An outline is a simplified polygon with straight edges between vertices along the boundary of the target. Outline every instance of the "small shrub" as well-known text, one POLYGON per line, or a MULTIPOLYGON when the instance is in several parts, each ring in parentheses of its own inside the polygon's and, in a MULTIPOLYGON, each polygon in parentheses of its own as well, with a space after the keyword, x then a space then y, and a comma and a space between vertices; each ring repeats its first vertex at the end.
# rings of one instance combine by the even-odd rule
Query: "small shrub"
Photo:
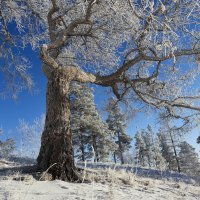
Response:
POLYGON ((1 141, 0 142, 0 157, 2 158, 6 158, 10 156, 12 154, 16 147, 15 145, 15 141, 11 138, 9 140, 8 138, 5 142, 1 141))

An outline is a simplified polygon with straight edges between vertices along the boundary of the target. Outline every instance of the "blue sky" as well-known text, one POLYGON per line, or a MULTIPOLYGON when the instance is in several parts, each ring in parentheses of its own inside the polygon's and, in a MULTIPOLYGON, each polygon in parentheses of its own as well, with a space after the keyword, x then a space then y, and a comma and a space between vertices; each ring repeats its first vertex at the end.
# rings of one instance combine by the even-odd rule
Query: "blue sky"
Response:
POLYGON ((41 68, 41 64, 38 53, 37 52, 33 52, 31 49, 27 48, 24 52, 25 56, 29 59, 32 64, 32 68, 30 69, 30 73, 34 81, 35 85, 33 89, 31 91, 25 90, 21 92, 16 100, 10 99, 0 99, 0 128, 2 128, 4 132, 2 136, 3 138, 9 136, 5 134, 7 134, 12 132, 16 138, 18 136, 15 134, 19 119, 24 119, 31 122, 37 117, 41 115, 43 113, 45 113, 45 98, 46 82, 46 78, 43 73, 41 68))
MULTIPOLYGON (((28 58, 32 64, 32 68, 29 70, 32 76, 35 83, 35 87, 30 91, 22 91, 19 95, 17 100, 9 99, 0 99, 0 129, 3 129, 3 133, 0 137, 1 140, 6 138, 13 137, 19 141, 19 134, 16 128, 18 125, 20 119, 24 119, 28 122, 32 123, 35 118, 39 117, 43 113, 45 113, 46 105, 45 106, 46 86, 47 81, 42 71, 41 67, 41 63, 39 58, 39 54, 37 52, 33 52, 30 48, 26 48, 24 53, 28 58)), ((149 123, 154 127, 156 123, 151 119, 153 119, 152 115, 147 115, 143 113, 137 115, 137 117, 132 120, 129 124, 127 131, 133 137, 137 129, 146 128, 149 123)), ((100 110, 105 104, 108 94, 106 88, 94 86, 95 90, 94 92, 95 96, 95 102, 100 110)), ((200 145, 196 143, 196 139, 199 134, 199 130, 197 129, 190 133, 187 137, 187 141, 195 147, 198 153, 200 150, 200 145)))

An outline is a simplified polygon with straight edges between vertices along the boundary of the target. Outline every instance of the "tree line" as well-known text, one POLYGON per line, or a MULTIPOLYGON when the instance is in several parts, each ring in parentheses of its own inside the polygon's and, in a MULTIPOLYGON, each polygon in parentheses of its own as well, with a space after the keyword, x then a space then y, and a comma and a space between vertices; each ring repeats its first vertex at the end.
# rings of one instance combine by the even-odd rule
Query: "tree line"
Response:
POLYGON ((169 170, 194 174, 200 174, 200 165, 198 153, 196 153, 194 148, 184 140, 184 134, 170 128, 169 123, 161 124, 160 129, 156 132, 149 124, 146 129, 136 132, 134 140, 126 133, 127 122, 126 121, 125 115, 114 98, 110 98, 106 106, 106 110, 108 114, 106 121, 104 122, 96 107, 92 90, 87 84, 81 84, 75 83, 72 85, 71 100, 71 124, 73 136, 74 156, 78 161, 92 160, 95 162, 101 162, 110 161, 119 162, 122 164, 127 163, 127 158, 128 154, 133 158, 132 162, 136 166, 153 168, 165 170, 169 170), (135 157, 133 151, 132 154, 128 153, 131 149, 133 143, 135 143, 135 157))
POLYGON ((101 116, 98 111, 94 102, 94 98, 92 90, 88 85, 84 84, 73 83, 71 87, 71 97, 70 101, 71 109, 71 123, 73 139, 74 155, 77 159, 82 161, 93 158, 95 162, 102 161, 108 161, 112 156, 115 162, 119 159, 121 163, 124 164, 124 160, 123 153, 131 148, 131 144, 132 138, 126 134, 126 120, 125 115, 117 104, 115 99, 111 98, 107 106, 108 116, 106 122, 103 121, 101 116))
MULTIPOLYGON (((70 118, 72 132, 73 156, 76 161, 108 162, 112 161, 116 163, 127 164, 125 163, 132 164, 137 167, 153 168, 163 170, 168 170, 199 175, 200 173, 200 165, 198 153, 196 153, 194 148, 186 141, 184 141, 184 133, 172 128, 169 122, 160 123, 160 128, 156 131, 149 125, 144 129, 136 131, 134 139, 127 134, 126 129, 128 124, 125 113, 123 111, 120 107, 117 100, 113 97, 109 99, 105 107, 107 114, 105 121, 98 110, 94 101, 93 89, 87 84, 81 84, 74 81, 70 86, 70 102, 71 120, 70 118)), ((24 120, 20 120, 18 129, 22 136, 22 143, 23 147, 29 146, 23 150, 27 152, 23 155, 36 156, 39 150, 39 142, 44 125, 44 117, 43 115, 31 124, 28 123, 24 120), (32 138, 34 135, 34 141, 32 138)), ((12 153, 16 147, 14 139, 8 139, 6 142, 0 141, 0 156, 5 157, 12 153)))
POLYGON ((158 132, 153 131, 152 127, 148 124, 147 128, 137 132, 135 136, 136 143, 135 144, 136 154, 135 158, 136 160, 136 164, 139 166, 153 168, 164 170, 168 170, 187 173, 192 174, 200 175, 200 166, 199 155, 195 152, 195 148, 186 141, 184 140, 183 136, 176 132, 169 129, 167 131, 163 131, 163 129, 158 130, 158 132))

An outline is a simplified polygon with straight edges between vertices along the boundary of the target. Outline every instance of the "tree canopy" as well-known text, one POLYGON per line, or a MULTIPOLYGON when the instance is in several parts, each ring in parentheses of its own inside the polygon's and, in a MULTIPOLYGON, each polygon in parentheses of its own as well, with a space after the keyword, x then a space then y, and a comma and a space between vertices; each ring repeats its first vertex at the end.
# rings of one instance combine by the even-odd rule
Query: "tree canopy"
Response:
MULTIPOLYGON (((187 86, 193 84, 199 73, 199 4, 195 1, 164 0, 155 2, 157 1, 141 0, 143 1, 129 0, 123 1, 117 0, 113 1, 103 0, 74 1, 62 0, 46 0, 42 1, 38 0, 15 0, 3 1, 0 1, 1 8, 0 13, 0 29, 2 37, 0 45, 1 49, 1 70, 9 81, 9 87, 15 90, 21 79, 30 85, 32 84, 30 77, 26 73, 28 66, 28 62, 25 58, 16 56, 19 51, 27 45, 31 44, 33 48, 39 48, 42 43, 47 43, 42 46, 41 57, 44 63, 44 71, 48 74, 53 70, 59 68, 65 68, 71 66, 71 70, 77 71, 76 76, 72 79, 84 82, 91 82, 108 87, 112 88, 115 95, 120 99, 131 99, 137 101, 141 101, 157 108, 163 108, 170 116, 179 117, 182 108, 186 109, 199 110, 195 102, 198 98, 199 94, 195 94, 189 91, 187 86), (82 70, 74 69, 72 66, 77 67, 82 70), (14 26, 14 32, 12 26, 14 26)), ((189 115, 183 117, 186 122, 189 115)))
MULTIPOLYGON (((49 73, 49 71, 57 68, 69 66, 77 66, 87 72, 94 73, 85 77, 86 79, 81 81, 89 81, 100 85, 112 87, 115 94, 120 99, 126 96, 130 96, 136 100, 140 100, 158 108, 164 107, 170 115, 175 115, 174 112, 181 108, 199 110, 193 102, 198 98, 198 94, 186 94, 186 86, 192 84, 199 72, 199 4, 195 1, 164 0, 155 2, 147 0, 137 1, 128 0, 124 1, 117 0, 113 1, 103 0, 80 1, 56 0, 12 0, 6 1, 2 0, 0 3, 1 7, 0 14, 0 29, 2 37, 0 45, 1 49, 1 70, 6 75, 13 78, 8 80, 11 85, 11 80, 15 81, 13 87, 19 83, 19 78, 24 80, 31 86, 31 80, 26 74, 26 70, 29 66, 26 59, 15 55, 28 44, 31 44, 33 48, 38 48, 42 42, 47 44, 43 45, 41 53, 42 59, 44 63, 45 72, 49 73), (56 52, 56 56, 52 57, 52 52, 56 52)), ((74 79, 80 79, 80 77, 74 77, 74 79)), ((84 74, 82 70, 82 80, 84 74)))

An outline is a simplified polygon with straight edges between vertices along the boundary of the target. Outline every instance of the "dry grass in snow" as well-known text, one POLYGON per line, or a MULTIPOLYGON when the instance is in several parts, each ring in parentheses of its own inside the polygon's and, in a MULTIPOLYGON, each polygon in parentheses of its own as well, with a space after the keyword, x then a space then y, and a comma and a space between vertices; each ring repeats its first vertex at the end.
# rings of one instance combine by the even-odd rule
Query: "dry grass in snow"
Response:
POLYGON ((167 200, 165 199, 174 200, 196 200, 200 199, 200 190, 199 186, 180 182, 178 183, 162 180, 158 180, 149 178, 139 177, 129 172, 123 170, 117 171, 111 169, 101 170, 87 169, 84 173, 85 179, 90 180, 92 183, 70 183, 57 180, 55 181, 38 181, 30 175, 25 175, 18 173, 10 173, 10 175, 1 176, 0 185, 0 199, 3 200, 124 200, 167 200))

